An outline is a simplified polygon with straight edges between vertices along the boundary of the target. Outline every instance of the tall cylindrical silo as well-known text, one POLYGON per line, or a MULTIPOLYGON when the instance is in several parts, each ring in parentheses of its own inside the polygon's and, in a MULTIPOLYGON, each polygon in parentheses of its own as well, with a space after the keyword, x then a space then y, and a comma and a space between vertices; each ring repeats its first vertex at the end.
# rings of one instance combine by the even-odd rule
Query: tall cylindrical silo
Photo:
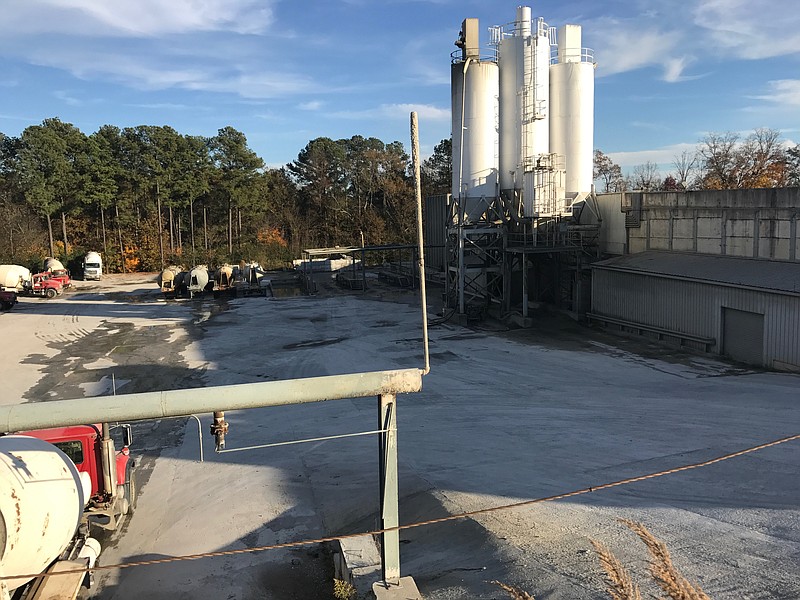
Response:
POLYGON ((500 102, 499 107, 500 133, 499 174, 501 191, 509 195, 512 190, 524 190, 526 205, 532 203, 534 195, 531 177, 525 177, 526 172, 530 173, 534 167, 536 156, 549 153, 549 120, 548 116, 550 47, 547 26, 541 18, 536 21, 536 27, 532 28, 530 7, 518 7, 513 35, 503 37, 498 44, 498 59, 500 75, 500 102))
POLYGON ((497 194, 498 98, 499 89, 498 66, 495 62, 481 61, 479 57, 468 56, 465 60, 454 63, 451 68, 452 92, 452 154, 453 164, 452 193, 454 197, 459 197, 468 223, 477 221, 497 194))
POLYGON ((591 192, 593 163, 594 62, 591 52, 581 47, 581 27, 577 25, 566 25, 558 29, 558 62, 550 66, 550 151, 564 157, 566 170, 565 190, 567 198, 575 198, 578 194, 591 192))
POLYGON ((503 36, 498 44, 499 88, 499 179, 501 192, 511 195, 513 190, 522 188, 522 89, 525 81, 524 72, 524 58, 525 46, 530 40, 530 8, 518 6, 514 32, 509 36, 503 36))

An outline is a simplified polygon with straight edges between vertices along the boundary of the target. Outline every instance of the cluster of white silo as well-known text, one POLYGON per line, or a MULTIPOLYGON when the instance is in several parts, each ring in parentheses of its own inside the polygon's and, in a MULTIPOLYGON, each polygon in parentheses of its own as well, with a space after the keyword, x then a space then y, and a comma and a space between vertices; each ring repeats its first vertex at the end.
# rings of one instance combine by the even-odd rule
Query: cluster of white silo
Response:
POLYGON ((459 199, 466 222, 476 222, 497 197, 522 217, 541 217, 569 214, 571 205, 591 192, 592 183, 594 79, 593 53, 581 46, 581 28, 577 25, 566 25, 558 29, 548 26, 542 18, 532 20, 530 7, 518 7, 515 22, 509 26, 491 28, 490 53, 481 57, 478 19, 465 19, 457 45, 461 48, 451 67, 452 93, 452 138, 453 160, 452 194, 459 199))

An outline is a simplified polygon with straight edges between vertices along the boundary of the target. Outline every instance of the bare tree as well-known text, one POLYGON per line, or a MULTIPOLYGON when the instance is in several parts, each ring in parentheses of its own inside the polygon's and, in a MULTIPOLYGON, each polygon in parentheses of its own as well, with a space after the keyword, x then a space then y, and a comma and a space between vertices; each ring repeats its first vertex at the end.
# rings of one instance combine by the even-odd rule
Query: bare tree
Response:
POLYGON ((691 183, 695 178, 698 164, 698 156, 697 152, 690 152, 684 149, 681 154, 673 157, 673 165, 675 169, 675 178, 679 189, 690 189, 691 183))
POLYGON ((645 164, 634 166, 630 178, 630 185, 633 190, 654 191, 660 188, 661 178, 657 164, 647 160, 645 164))
POLYGON ((753 188, 759 188, 780 187, 786 185, 788 177, 787 170, 787 156, 780 138, 780 131, 760 127, 744 141, 740 150, 743 174, 741 183, 742 187, 753 188))
POLYGON ((787 167, 787 185, 791 186, 800 187, 800 145, 796 145, 792 148, 790 148, 786 151, 787 167))
POLYGON ((702 187, 709 189, 734 189, 739 187, 739 182, 737 148, 740 139, 738 133, 730 132, 719 134, 714 132, 707 134, 701 141, 698 151, 703 170, 702 187))

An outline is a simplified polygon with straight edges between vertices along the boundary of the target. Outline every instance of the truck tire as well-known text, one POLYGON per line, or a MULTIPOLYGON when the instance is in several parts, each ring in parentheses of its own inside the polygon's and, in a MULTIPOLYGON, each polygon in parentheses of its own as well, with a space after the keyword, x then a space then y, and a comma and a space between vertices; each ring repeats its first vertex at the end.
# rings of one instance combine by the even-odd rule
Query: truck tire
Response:
POLYGON ((56 297, 58 293, 54 288, 48 288, 46 291, 46 296, 48 299, 52 299, 56 297))
POLYGON ((128 506, 128 510, 126 514, 132 514, 135 508, 137 499, 137 490, 134 470, 130 469, 128 474, 127 483, 124 484, 124 496, 127 501, 128 506))

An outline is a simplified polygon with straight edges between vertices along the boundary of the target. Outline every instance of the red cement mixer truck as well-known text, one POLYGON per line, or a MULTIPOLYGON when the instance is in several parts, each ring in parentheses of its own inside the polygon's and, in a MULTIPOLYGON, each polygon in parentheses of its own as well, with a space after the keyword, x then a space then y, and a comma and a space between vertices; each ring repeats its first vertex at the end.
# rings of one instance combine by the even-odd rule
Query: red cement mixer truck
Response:
POLYGON ((91 569, 101 550, 99 542, 89 535, 97 528, 113 530, 119 526, 122 516, 132 511, 136 503, 135 462, 129 453, 130 426, 123 426, 124 444, 122 450, 116 451, 109 426, 102 424, 31 431, 0 437, 0 579, 0 599, 75 599, 82 588, 91 586, 91 575, 85 572, 56 575, 60 572, 91 569), (30 577, 37 574, 49 575, 45 577, 30 577))

